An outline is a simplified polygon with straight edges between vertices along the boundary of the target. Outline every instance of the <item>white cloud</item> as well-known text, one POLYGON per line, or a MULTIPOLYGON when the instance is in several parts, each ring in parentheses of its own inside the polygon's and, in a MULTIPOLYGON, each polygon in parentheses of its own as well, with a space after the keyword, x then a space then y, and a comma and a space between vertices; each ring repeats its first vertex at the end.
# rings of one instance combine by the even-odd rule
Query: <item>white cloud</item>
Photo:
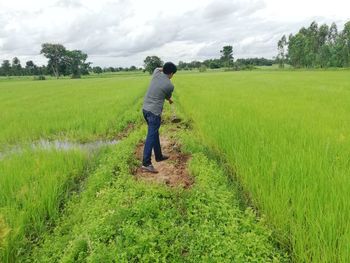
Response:
POLYGON ((236 58, 241 57, 260 56, 271 57, 276 54, 276 43, 282 35, 296 32, 301 26, 307 26, 314 20, 320 23, 330 23, 334 21, 340 26, 349 19, 350 2, 343 0, 324 1, 310 0, 290 0, 286 1, 280 0, 178 0, 173 2, 156 0, 143 1, 139 0, 57 0, 53 1, 41 0, 24 1, 18 0, 0 0, 0 60, 19 56, 24 65, 25 60, 32 59, 38 63, 44 63, 45 59, 39 54, 41 44, 45 42, 60 42, 70 49, 80 49, 88 53, 90 61, 103 66, 111 65, 120 66, 141 65, 145 56, 155 54, 161 56, 163 60, 179 61, 210 58, 219 56, 219 49, 226 44, 233 44, 236 58))

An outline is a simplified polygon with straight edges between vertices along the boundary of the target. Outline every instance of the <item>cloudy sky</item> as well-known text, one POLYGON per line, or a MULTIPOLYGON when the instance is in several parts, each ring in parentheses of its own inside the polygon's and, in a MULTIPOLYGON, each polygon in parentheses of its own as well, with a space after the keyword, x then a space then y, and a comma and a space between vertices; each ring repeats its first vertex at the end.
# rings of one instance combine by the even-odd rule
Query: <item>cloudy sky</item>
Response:
POLYGON ((89 61, 101 66, 142 66, 143 59, 148 55, 158 55, 165 61, 171 60, 175 62, 197 60, 218 57, 222 45, 233 44, 235 58, 252 57, 263 57, 271 58, 276 55, 276 43, 283 34, 294 33, 303 26, 307 26, 315 19, 319 24, 335 22, 341 30, 344 23, 350 20, 350 0, 325 1, 321 0, 175 0, 171 1, 149 0, 22 0, 0 0, 0 61, 18 56, 23 64, 30 59, 39 64, 47 62, 39 53, 41 44, 46 42, 63 44, 70 49, 81 49, 89 55, 89 61))

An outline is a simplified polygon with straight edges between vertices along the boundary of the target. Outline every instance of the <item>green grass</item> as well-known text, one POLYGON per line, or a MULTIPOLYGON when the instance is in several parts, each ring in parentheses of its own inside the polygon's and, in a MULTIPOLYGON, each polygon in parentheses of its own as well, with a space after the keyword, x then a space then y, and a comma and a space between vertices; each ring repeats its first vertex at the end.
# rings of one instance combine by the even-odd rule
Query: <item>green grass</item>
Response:
POLYGON ((0 225, 0 231, 7 232, 0 240, 0 256, 1 262, 11 262, 21 254, 23 250, 28 249, 47 228, 49 224, 55 221, 59 216, 59 209, 73 185, 81 178, 82 178, 87 159, 87 155, 79 151, 63 152, 51 151, 53 152, 41 151, 34 153, 29 151, 19 155, 15 155, 0 161, 0 183, 1 187, 0 204, 0 216, 3 221, 0 225))
POLYGON ((193 143, 193 134, 186 138, 182 134, 181 138, 187 151, 191 151, 193 157, 189 168, 197 183, 189 190, 178 188, 172 189, 164 185, 151 184, 143 181, 135 181, 129 170, 135 165, 134 149, 139 140, 145 136, 145 129, 133 133, 125 140, 112 148, 99 163, 97 168, 86 181, 83 192, 69 203, 59 223, 52 233, 46 235, 43 242, 27 257, 27 261, 44 262, 282 262, 287 261, 286 256, 275 248, 270 231, 266 227, 263 219, 258 219, 250 208, 244 212, 239 209, 235 192, 230 185, 227 177, 220 167, 212 160, 208 159, 193 143))
POLYGON ((267 217, 267 221, 278 230, 281 242, 290 247, 296 262, 348 262, 350 258, 350 234, 349 230, 350 212, 349 194, 350 190, 350 161, 350 124, 349 120, 350 104, 350 76, 347 71, 286 71, 276 72, 254 71, 250 72, 216 73, 176 76, 174 80, 179 102, 188 116, 193 119, 195 129, 199 132, 202 142, 221 152, 224 158, 230 162, 245 190, 249 192, 252 200, 267 217))
POLYGON ((163 262, 281 262, 289 260, 277 247, 275 241, 291 252, 294 262, 347 262, 350 257, 350 205, 348 201, 350 165, 349 159, 350 153, 350 76, 347 71, 258 70, 239 72, 178 73, 173 79, 176 87, 175 104, 180 106, 185 118, 190 116, 195 133, 185 131, 178 136, 185 150, 193 154, 189 168, 196 182, 191 190, 172 189, 135 181, 130 174, 130 166, 136 165, 133 155, 136 143, 146 134, 144 130, 136 131, 122 143, 107 148, 92 156, 83 151, 44 151, 30 149, 30 144, 42 138, 84 142, 93 140, 114 138, 128 123, 141 121, 140 98, 144 95, 149 79, 148 74, 105 74, 78 80, 67 79, 39 81, 25 79, 11 80, 0 79, 0 152, 16 147, 24 148, 22 152, 13 152, 0 159, 0 262, 108 262, 114 260, 118 262, 138 262, 142 261, 163 262), (264 216, 258 218, 251 208, 241 211, 236 187, 218 162, 212 159, 211 152, 217 154, 236 171, 237 179, 254 204, 264 216))
POLYGON ((140 98, 144 94, 147 83, 145 77, 133 76, 103 79, 62 80, 34 81, 18 80, 2 81, 0 89, 0 110, 1 114, 0 131, 0 150, 6 154, 0 160, 0 262, 12 262, 28 251, 40 240, 40 236, 51 227, 59 217, 61 208, 70 197, 71 193, 88 174, 88 168, 94 165, 95 157, 89 153, 78 149, 66 151, 44 150, 33 149, 30 144, 40 139, 55 140, 89 141, 99 138, 105 139, 114 138, 128 123, 140 120, 140 98))
POLYGON ((41 81, 9 81, 1 83, 0 92, 0 110, 1 114, 0 131, 0 149, 9 144, 16 144, 39 139, 43 137, 53 139, 62 137, 81 141, 94 139, 98 137, 110 137, 114 135, 115 127, 118 123, 117 119, 126 109, 138 101, 144 93, 147 86, 147 76, 124 76, 122 77, 90 79, 72 80, 68 79, 41 81))

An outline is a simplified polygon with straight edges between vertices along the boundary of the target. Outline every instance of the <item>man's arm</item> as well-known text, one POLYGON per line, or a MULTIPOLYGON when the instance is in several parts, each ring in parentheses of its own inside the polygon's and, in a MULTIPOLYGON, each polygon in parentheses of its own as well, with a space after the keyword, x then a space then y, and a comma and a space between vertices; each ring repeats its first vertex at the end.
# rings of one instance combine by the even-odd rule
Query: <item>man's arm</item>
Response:
POLYGON ((172 97, 172 93, 174 89, 174 87, 171 83, 166 89, 166 94, 165 99, 169 101, 170 104, 174 103, 173 102, 171 98, 172 97))

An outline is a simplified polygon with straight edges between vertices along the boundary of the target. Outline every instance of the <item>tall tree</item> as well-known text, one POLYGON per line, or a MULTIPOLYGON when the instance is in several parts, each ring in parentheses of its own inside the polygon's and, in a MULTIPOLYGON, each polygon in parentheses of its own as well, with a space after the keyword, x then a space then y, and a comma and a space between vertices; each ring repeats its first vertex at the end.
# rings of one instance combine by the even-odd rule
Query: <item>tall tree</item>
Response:
POLYGON ((293 66, 298 68, 301 67, 306 66, 305 59, 305 54, 306 38, 303 33, 299 31, 294 37, 292 34, 289 36, 288 45, 288 55, 290 62, 293 66))
POLYGON ((43 45, 42 43, 42 48, 40 53, 44 55, 45 57, 49 59, 48 63, 48 67, 52 70, 52 72, 56 77, 57 79, 62 73, 62 69, 59 68, 65 63, 66 52, 66 48, 62 45, 60 44, 56 44, 44 43, 43 45))
POLYGON ((327 43, 329 32, 329 28, 327 24, 324 24, 320 26, 318 33, 318 52, 316 55, 316 64, 323 68, 325 68, 329 66, 330 51, 329 45, 327 43))
MULTIPOLYGON (((334 23, 329 27, 325 24, 319 27, 316 22, 312 22, 308 28, 302 27, 296 35, 290 35, 288 42, 288 53, 287 55, 291 64, 295 67, 341 67, 350 66, 350 21, 344 25, 343 31, 338 32, 337 25, 334 23)), ((278 45, 280 54, 281 41, 279 41, 278 45)))
POLYGON ((11 65, 9 60, 4 60, 2 63, 1 67, 2 71, 2 73, 4 76, 8 76, 11 75, 11 65))
POLYGON ((32 60, 30 60, 26 62, 25 70, 27 75, 37 75, 37 67, 32 60))
POLYGON ((316 57, 318 53, 320 46, 319 48, 318 35, 319 35, 318 30, 318 24, 314 21, 313 21, 307 30, 306 41, 306 54, 307 66, 310 67, 315 67, 316 65, 316 57))
POLYGON ((86 74, 89 63, 86 63, 86 58, 87 60, 88 55, 79 50, 75 50, 71 51, 66 51, 65 61, 67 65, 68 72, 72 73, 72 78, 80 78, 82 74, 86 74))
POLYGON ((13 75, 18 76, 22 75, 22 67, 19 59, 17 58, 19 57, 14 57, 12 61, 12 69, 13 75))
POLYGON ((327 42, 327 41, 329 34, 329 26, 326 24, 324 24, 320 26, 318 33, 318 46, 320 47, 326 44, 327 42))
POLYGON ((220 50, 221 55, 221 59, 224 65, 224 66, 229 67, 233 66, 233 60, 234 62, 233 53, 233 47, 229 45, 226 46, 225 45, 221 51, 220 50))
POLYGON ((283 35, 281 39, 278 42, 278 54, 277 59, 278 57, 279 66, 280 68, 284 68, 286 55, 285 54, 285 49, 287 45, 287 40, 285 35, 283 35))
POLYGON ((155 56, 147 56, 144 61, 144 65, 145 71, 150 72, 148 73, 152 74, 154 70, 158 67, 161 67, 163 64, 163 62, 159 57, 155 56))
POLYGON ((337 25, 333 22, 331 25, 330 30, 329 28, 328 40, 331 44, 335 44, 337 40, 338 36, 338 32, 337 25))
POLYGON ((344 25, 344 28, 342 32, 343 48, 344 66, 350 66, 350 21, 344 25))
POLYGON ((339 66, 339 55, 337 51, 337 42, 339 38, 338 37, 338 32, 337 25, 333 22, 330 27, 328 37, 327 43, 329 47, 330 56, 329 58, 329 62, 330 66, 335 67, 339 66))

